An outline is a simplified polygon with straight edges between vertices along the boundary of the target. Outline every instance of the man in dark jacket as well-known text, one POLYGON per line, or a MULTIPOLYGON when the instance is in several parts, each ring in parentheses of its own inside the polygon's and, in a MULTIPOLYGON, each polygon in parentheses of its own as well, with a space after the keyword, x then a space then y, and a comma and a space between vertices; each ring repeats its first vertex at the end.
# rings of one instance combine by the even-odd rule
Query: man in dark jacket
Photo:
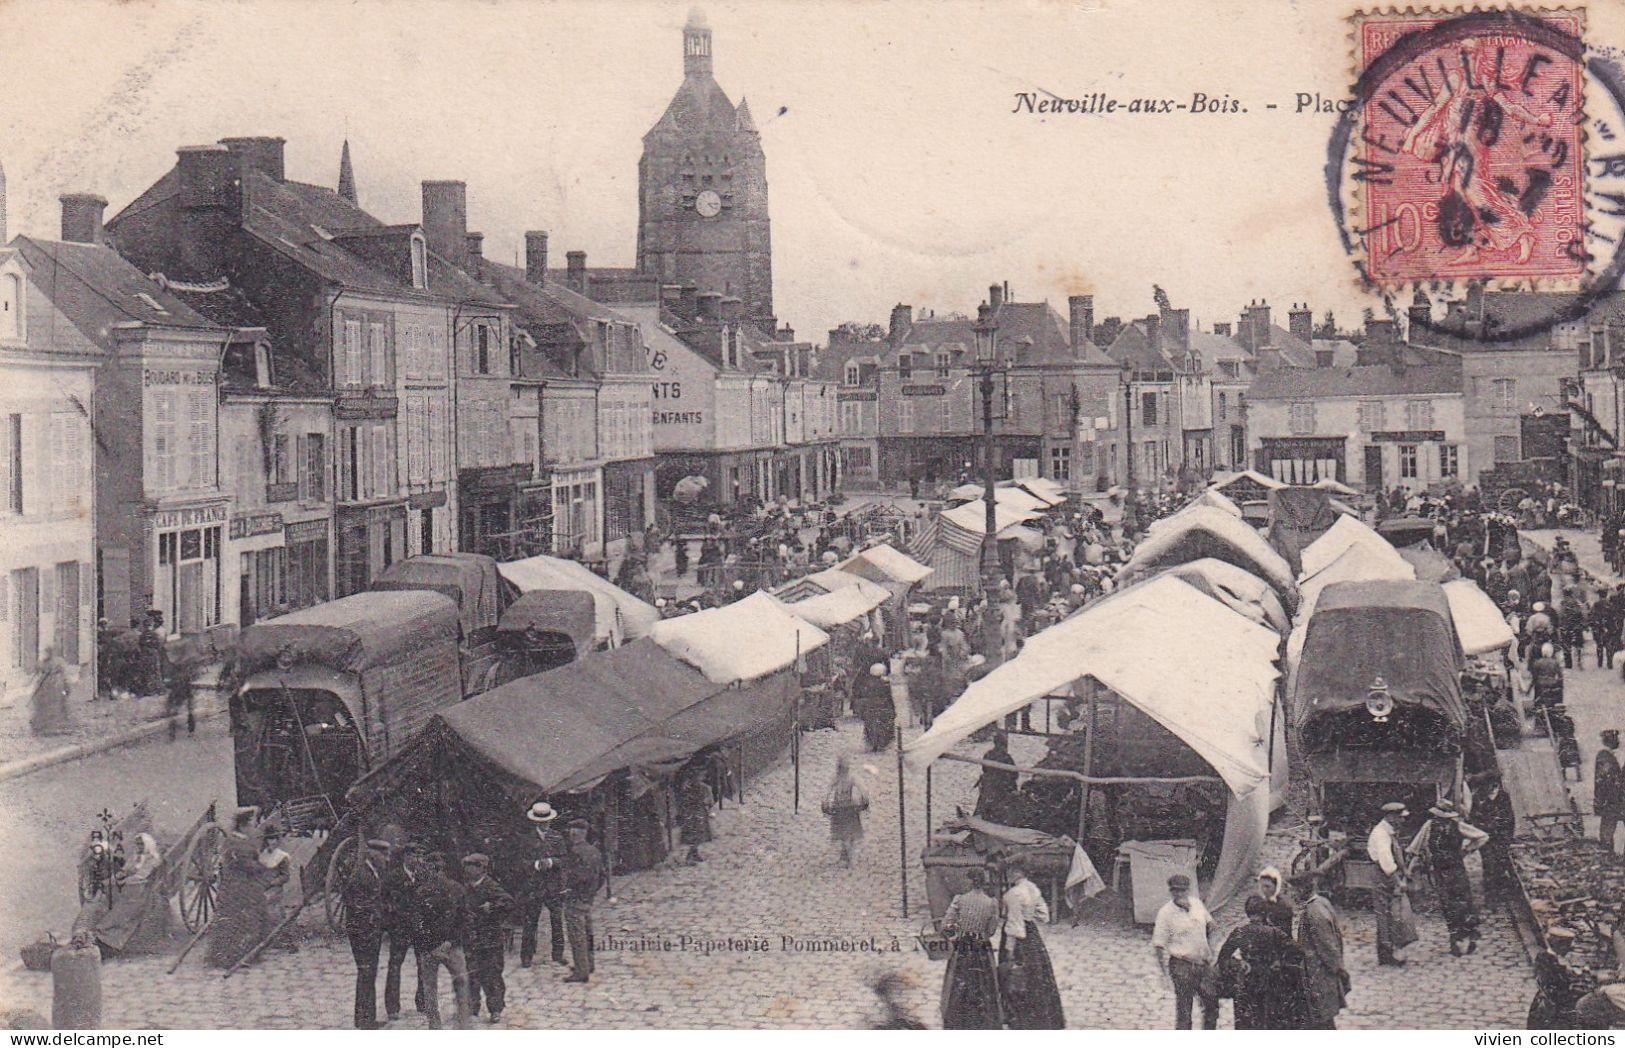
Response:
MULTIPOLYGON (((388 861, 382 869, 383 930, 389 946, 385 984, 385 1008, 388 1021, 393 1022, 400 1018, 400 998, 401 976, 408 952, 412 947, 415 884, 408 872, 404 856, 397 855, 392 847, 388 861)), ((416 1009, 421 1015, 425 1010, 421 989, 416 996, 416 1009)))
POLYGON ((451 975, 455 1001, 456 1029, 467 1029, 469 1016, 468 979, 464 949, 466 906, 463 886, 447 878, 443 872, 443 863, 436 857, 416 860, 411 872, 415 882, 413 917, 413 946, 417 960, 419 985, 422 989, 424 1011, 431 1029, 442 1028, 438 999, 438 970, 444 966, 451 975))
POLYGON ((353 868, 344 888, 345 928, 356 966, 354 1025, 356 1029, 377 1029, 379 1025, 376 1013, 376 976, 383 934, 382 872, 387 860, 389 844, 381 840, 368 840, 353 868))
POLYGON ((464 948, 468 974, 469 1013, 478 1015, 483 995, 488 1011, 488 1023, 498 1023, 505 1005, 505 982, 503 976, 508 919, 513 910, 513 897, 489 874, 490 858, 481 852, 464 856, 465 903, 464 948))
POLYGON ((547 801, 538 801, 525 813, 535 832, 523 839, 515 850, 516 868, 511 885, 515 891, 521 935, 520 954, 521 967, 531 967, 536 950, 538 924, 543 907, 548 911, 552 962, 566 965, 563 893, 563 870, 568 851, 567 843, 555 827, 558 812, 547 801))
POLYGON ((1600 819, 1599 839, 1613 852, 1616 829, 1625 813, 1625 778, 1622 778, 1621 766, 1616 753, 1621 741, 1618 730, 1608 729, 1601 733, 1603 748, 1599 750, 1595 759, 1593 781, 1593 809, 1600 819))
POLYGON ((587 842, 589 824, 585 819, 577 818, 568 823, 570 850, 564 869, 563 880, 565 896, 565 923, 573 961, 571 974, 563 981, 586 983, 594 970, 592 908, 595 894, 603 884, 603 863, 599 850, 587 842))

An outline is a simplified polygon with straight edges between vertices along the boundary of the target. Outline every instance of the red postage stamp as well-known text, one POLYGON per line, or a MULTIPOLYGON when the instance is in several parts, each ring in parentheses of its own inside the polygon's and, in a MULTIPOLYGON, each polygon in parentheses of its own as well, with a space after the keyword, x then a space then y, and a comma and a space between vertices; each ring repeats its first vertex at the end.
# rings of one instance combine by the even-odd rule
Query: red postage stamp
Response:
POLYGON ((1360 109, 1347 171, 1356 189, 1350 210, 1368 280, 1381 287, 1436 281, 1487 280, 1499 285, 1571 290, 1586 276, 1584 205, 1584 67, 1580 41, 1584 18, 1580 11, 1476 12, 1471 16, 1410 11, 1362 14, 1353 18, 1360 109))

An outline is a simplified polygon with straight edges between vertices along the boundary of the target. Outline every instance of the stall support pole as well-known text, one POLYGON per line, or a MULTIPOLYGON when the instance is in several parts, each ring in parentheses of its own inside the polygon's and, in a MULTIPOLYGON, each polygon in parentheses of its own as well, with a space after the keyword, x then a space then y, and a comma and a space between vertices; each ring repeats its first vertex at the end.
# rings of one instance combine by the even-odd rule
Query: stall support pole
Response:
MULTIPOLYGON (((1086 777, 1093 775, 1093 753, 1097 729, 1097 705, 1092 693, 1087 705, 1088 711, 1089 725, 1084 744, 1083 773, 1086 777)), ((1077 844, 1081 847, 1086 835, 1089 804, 1091 797, 1091 783, 1086 779, 1081 786, 1077 844)))
POLYGON ((903 729, 899 727, 895 729, 897 748, 897 771, 900 865, 902 916, 906 918, 909 910, 908 897, 907 872, 906 810, 904 791, 904 780, 903 729))
POLYGON ((800 761, 800 722, 799 699, 798 702, 798 710, 795 722, 792 726, 793 796, 793 814, 799 814, 800 786, 800 774, 801 770, 800 761))
POLYGON ((931 838, 933 824, 932 819, 933 790, 932 771, 932 765, 927 765, 925 776, 925 834, 929 845, 931 838))

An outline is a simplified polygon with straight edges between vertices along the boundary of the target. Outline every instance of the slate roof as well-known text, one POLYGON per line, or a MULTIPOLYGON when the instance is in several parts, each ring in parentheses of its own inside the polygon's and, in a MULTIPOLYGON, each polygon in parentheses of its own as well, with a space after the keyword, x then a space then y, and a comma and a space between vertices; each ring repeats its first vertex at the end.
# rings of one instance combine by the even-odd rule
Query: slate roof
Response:
POLYGON ((1106 354, 1117 364, 1131 364, 1138 369, 1148 371, 1175 371, 1174 362, 1165 351, 1153 346, 1142 321, 1135 321, 1126 325, 1113 341, 1106 354))
POLYGON ((87 338, 106 348, 112 345, 112 329, 117 325, 135 322, 154 326, 219 332, 223 337, 225 331, 160 286, 112 249, 105 246, 44 240, 20 235, 11 243, 31 268, 31 279, 87 338))
POLYGON ((754 131, 754 126, 741 128, 736 108, 711 75, 687 75, 660 118, 645 136, 647 138, 661 131, 674 130, 687 132, 699 130, 754 131))
POLYGON ((1462 369, 1458 366, 1439 366, 1396 369, 1386 366, 1368 366, 1321 368, 1285 368, 1260 374, 1249 388, 1248 397, 1254 401, 1263 399, 1292 400, 1371 396, 1410 396, 1460 394, 1463 390, 1462 369))
MULTIPOLYGON (((1471 330, 1477 325, 1466 322, 1455 302, 1445 318, 1416 336, 1432 345, 1462 353, 1543 350, 1573 352, 1554 348, 1551 333, 1554 318, 1567 317, 1574 312, 1580 296, 1574 294, 1543 292, 1491 292, 1483 295, 1483 325, 1481 331, 1471 330)), ((1625 292, 1613 291, 1596 301, 1585 316, 1573 318, 1571 322, 1596 323, 1605 315, 1618 315, 1625 310, 1625 292)))
MULTIPOLYGON (((1116 362, 1091 342, 1086 341, 1077 352, 1072 349, 1068 324, 1045 302, 1004 302, 993 317, 998 326, 998 344, 1000 356, 1019 366, 1040 367, 1093 366, 1116 369, 1116 362)), ((952 353, 953 366, 973 365, 976 346, 975 321, 962 317, 930 318, 912 322, 899 347, 894 350, 884 343, 876 343, 888 364, 894 363, 899 352, 935 353, 945 349, 952 353)))

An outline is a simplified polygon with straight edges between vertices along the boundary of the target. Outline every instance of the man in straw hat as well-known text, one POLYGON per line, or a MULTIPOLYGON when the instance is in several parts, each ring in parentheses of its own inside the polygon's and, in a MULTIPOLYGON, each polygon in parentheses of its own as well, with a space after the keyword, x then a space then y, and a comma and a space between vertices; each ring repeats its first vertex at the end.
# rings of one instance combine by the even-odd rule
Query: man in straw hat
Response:
POLYGON ((1482 847, 1488 841, 1488 835, 1465 821, 1456 805, 1448 800, 1440 800, 1429 808, 1429 818, 1413 839, 1407 851, 1424 861, 1436 889, 1451 941, 1450 952, 1456 956, 1474 952, 1480 935, 1478 928, 1479 918, 1464 863, 1465 855, 1482 847))
POLYGON ((1399 828, 1409 813, 1403 802, 1393 801, 1382 805, 1382 817, 1368 834, 1367 855, 1378 867, 1382 882, 1380 893, 1374 901, 1378 965, 1402 965, 1406 963, 1400 952, 1417 938, 1407 892, 1409 873, 1407 856, 1396 838, 1399 828))
POLYGON ((564 920, 563 871, 569 848, 557 825, 558 812, 548 801, 537 801, 525 813, 535 832, 521 841, 515 851, 518 870, 512 883, 516 886, 518 919, 521 932, 520 967, 531 968, 537 945, 537 932, 541 911, 545 907, 548 912, 552 962, 567 965, 564 920))

